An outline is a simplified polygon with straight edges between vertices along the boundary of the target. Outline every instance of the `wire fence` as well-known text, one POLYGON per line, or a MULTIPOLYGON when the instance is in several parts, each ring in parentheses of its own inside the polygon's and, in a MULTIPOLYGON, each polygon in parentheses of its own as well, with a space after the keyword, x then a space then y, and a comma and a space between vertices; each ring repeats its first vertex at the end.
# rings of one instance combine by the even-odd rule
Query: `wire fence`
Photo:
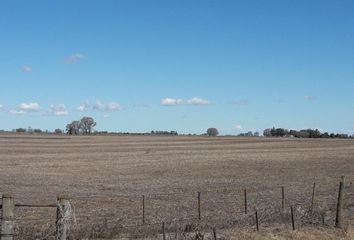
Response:
MULTIPOLYGON (((260 229, 275 226, 286 229, 292 224, 291 220, 292 216, 291 207, 293 208, 297 228, 305 226, 315 226, 322 225, 333 226, 335 222, 335 216, 337 204, 338 189, 335 185, 328 187, 310 183, 302 186, 297 185, 287 186, 261 186, 261 190, 255 188, 244 189, 231 186, 219 188, 214 191, 188 192, 137 194, 106 194, 68 197, 73 211, 72 215, 73 219, 70 223, 70 234, 76 238, 81 237, 106 237, 124 234, 129 234, 137 237, 149 235, 155 236, 164 232, 170 233, 178 231, 183 232, 189 232, 202 229, 225 228, 231 227, 260 229)), ((57 215, 56 204, 41 204, 15 203, 15 236, 24 240, 30 231, 32 235, 28 238, 49 239, 55 236, 55 227, 57 215)), ((345 219, 352 220, 354 209, 354 187, 351 182, 345 185, 344 210, 345 219)))

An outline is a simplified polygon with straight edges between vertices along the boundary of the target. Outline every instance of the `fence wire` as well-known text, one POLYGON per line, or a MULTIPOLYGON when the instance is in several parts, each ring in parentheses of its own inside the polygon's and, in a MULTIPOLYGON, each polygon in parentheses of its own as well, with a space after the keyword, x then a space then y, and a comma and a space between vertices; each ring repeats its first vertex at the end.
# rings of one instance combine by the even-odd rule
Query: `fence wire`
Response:
MULTIPOLYGON (((99 195, 71 197, 70 202, 74 209, 75 225, 71 227, 71 234, 75 240, 79 237, 108 237, 125 233, 140 236, 161 234, 161 223, 164 222, 168 232, 177 229, 187 232, 197 228, 208 229, 212 227, 223 228, 231 227, 244 228, 255 226, 255 212, 258 212, 259 226, 263 228, 275 226, 288 228, 291 223, 290 206, 294 207, 296 216, 296 223, 297 227, 309 226, 330 225, 334 224, 338 188, 334 185, 330 187, 316 186, 314 202, 312 207, 312 183, 305 186, 293 185, 284 187, 284 195, 281 185, 271 186, 262 186, 263 190, 256 188, 246 189, 246 203, 245 199, 245 189, 230 187, 221 188, 215 191, 200 191, 200 203, 197 193, 160 193, 145 194, 143 199, 143 195, 105 195, 99 195)), ((16 222, 15 226, 16 236, 25 236, 29 232, 36 232, 31 237, 38 239, 49 239, 55 235, 56 208, 31 208, 21 207, 15 209, 16 222)), ((353 184, 346 184, 344 206, 346 219, 351 219, 354 211, 354 188, 353 184)))

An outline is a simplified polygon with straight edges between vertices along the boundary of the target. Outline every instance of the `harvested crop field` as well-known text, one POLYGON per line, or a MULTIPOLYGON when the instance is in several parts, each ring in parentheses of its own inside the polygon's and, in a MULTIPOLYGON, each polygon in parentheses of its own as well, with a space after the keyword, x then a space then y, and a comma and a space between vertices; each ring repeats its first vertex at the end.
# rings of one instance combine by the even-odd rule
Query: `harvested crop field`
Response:
MULTIPOLYGON (((338 191, 338 184, 342 175, 346 176, 345 201, 345 219, 350 222, 354 208, 354 175, 354 140, 267 138, 205 137, 181 136, 176 137, 152 136, 80 136, 0 135, 0 194, 6 193, 14 196, 16 204, 55 204, 57 196, 65 196, 70 199, 75 218, 71 223, 71 233, 73 238, 110 238, 147 236, 151 238, 158 238, 162 222, 166 222, 166 231, 171 232, 177 228, 185 229, 187 225, 193 230, 197 229, 202 230, 215 227, 225 234, 224 238, 232 238, 228 235, 234 227, 250 231, 254 230, 254 211, 258 211, 261 231, 277 232, 291 229, 290 206, 295 206, 297 228, 329 228, 334 225, 336 203, 338 191), (133 227, 142 224, 142 195, 145 195, 145 227, 133 227), (313 213, 310 212, 313 182, 317 182, 313 213), (201 220, 198 220, 198 191, 201 199, 201 220), (244 213, 244 189, 247 189, 247 214, 244 213), (285 206, 282 210, 282 185, 285 193, 285 206)), ((49 239, 55 231, 55 209, 21 207, 15 209, 17 239, 30 239, 36 236, 43 239, 49 239)))

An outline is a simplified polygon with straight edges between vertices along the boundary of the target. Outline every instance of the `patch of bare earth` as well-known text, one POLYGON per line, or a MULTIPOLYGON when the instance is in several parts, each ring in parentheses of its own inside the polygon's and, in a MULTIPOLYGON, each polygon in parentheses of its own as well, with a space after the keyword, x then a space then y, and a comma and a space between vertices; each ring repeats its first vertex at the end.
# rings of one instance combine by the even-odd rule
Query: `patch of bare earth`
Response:
MULTIPOLYGON (((193 238, 198 231, 208 239, 213 226, 219 231, 219 238, 232 239, 353 239, 346 236, 353 233, 336 232, 333 228, 339 177, 345 175, 347 179, 345 191, 345 210, 346 218, 350 224, 354 203, 354 190, 352 186, 354 167, 354 140, 308 139, 295 139, 208 137, 107 136, 73 137, 62 136, 11 135, 0 135, 0 193, 8 193, 15 197, 16 203, 55 203, 58 194, 69 197, 76 216, 71 227, 71 237, 75 239, 122 238, 161 238, 161 223, 166 221, 166 231, 170 239, 185 238, 193 238), (290 232, 290 206, 294 206, 296 214, 296 226, 302 230, 290 232), (261 233, 254 233, 254 213, 256 209, 259 214, 261 233), (314 211, 310 212, 312 188, 316 181, 316 193, 314 211), (142 195, 145 195, 145 226, 135 227, 142 224, 142 195), (198 220, 197 192, 201 192, 201 221, 198 220), (247 189, 248 207, 248 215, 244 214, 244 189, 247 189), (281 185, 285 188, 285 209, 281 209, 281 185)), ((17 239, 51 239, 55 230, 55 209, 44 209, 18 208, 15 213, 16 221, 17 239)))

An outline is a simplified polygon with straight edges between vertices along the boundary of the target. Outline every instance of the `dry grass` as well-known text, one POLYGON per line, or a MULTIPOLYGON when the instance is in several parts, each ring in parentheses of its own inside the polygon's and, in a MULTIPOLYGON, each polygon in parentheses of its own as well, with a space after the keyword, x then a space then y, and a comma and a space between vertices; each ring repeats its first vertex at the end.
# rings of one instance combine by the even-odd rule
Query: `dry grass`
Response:
MULTIPOLYGON (((245 234, 245 239, 300 239, 302 234, 310 239, 316 239, 316 234, 325 234, 322 239, 326 239, 326 234, 336 236, 328 227, 333 225, 336 196, 340 175, 347 175, 346 202, 348 220, 352 212, 354 191, 351 185, 354 167, 354 140, 333 140, 236 138, 131 136, 57 137, 0 135, 0 193, 11 193, 19 203, 53 203, 58 195, 69 196, 75 209, 76 220, 75 231, 77 236, 86 234, 88 238, 123 236, 129 231, 121 229, 123 225, 141 224, 141 195, 146 195, 146 223, 168 222, 197 216, 196 191, 202 191, 202 219, 209 224, 225 230, 245 228, 254 225, 253 210, 257 207, 260 213, 261 227, 272 231, 255 235, 253 231, 234 234, 245 234), (289 216, 288 208, 291 204, 296 206, 298 217, 297 224, 301 227, 322 227, 322 214, 325 214, 326 230, 309 230, 292 233, 287 232, 289 216), (313 181, 317 183, 316 208, 314 216, 308 214, 313 181), (248 189, 251 216, 243 216, 243 188, 248 189), (280 188, 284 184, 286 191, 286 211, 280 211, 280 188), (305 232, 313 232, 315 238, 310 238, 311 234, 305 232), (275 231, 277 238, 271 238, 275 231)), ((29 225, 38 227, 38 232, 50 231, 52 222, 55 218, 55 210, 19 209, 15 211, 18 219, 18 230, 23 235, 29 225)), ((153 234, 154 227, 144 230, 137 230, 137 236, 153 234)))

